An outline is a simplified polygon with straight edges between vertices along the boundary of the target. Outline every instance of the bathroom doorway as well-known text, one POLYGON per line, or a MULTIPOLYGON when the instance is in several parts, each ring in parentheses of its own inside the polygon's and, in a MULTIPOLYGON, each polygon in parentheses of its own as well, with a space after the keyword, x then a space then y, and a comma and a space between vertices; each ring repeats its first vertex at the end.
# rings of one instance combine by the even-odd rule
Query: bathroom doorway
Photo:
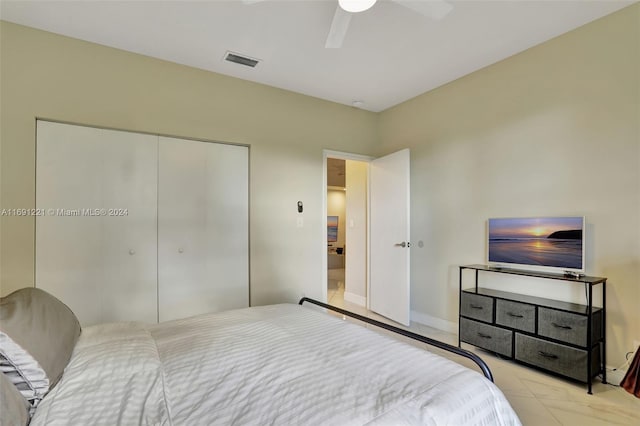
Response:
POLYGON ((326 176, 327 256, 327 302, 335 306, 352 308, 356 306, 367 308, 367 266, 368 202, 368 159, 353 159, 350 155, 330 154, 326 158, 326 176))

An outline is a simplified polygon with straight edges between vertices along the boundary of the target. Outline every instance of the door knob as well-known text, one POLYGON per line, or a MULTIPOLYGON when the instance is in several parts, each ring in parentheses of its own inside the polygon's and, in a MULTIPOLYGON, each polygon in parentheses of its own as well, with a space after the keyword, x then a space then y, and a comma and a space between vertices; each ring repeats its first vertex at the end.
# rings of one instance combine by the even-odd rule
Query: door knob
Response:
POLYGON ((136 253, 134 249, 130 249, 129 252, 130 255, 134 255, 136 253))
POLYGON ((400 243, 396 243, 395 246, 399 246, 405 248, 405 247, 409 247, 411 243, 405 242, 404 241, 400 243))

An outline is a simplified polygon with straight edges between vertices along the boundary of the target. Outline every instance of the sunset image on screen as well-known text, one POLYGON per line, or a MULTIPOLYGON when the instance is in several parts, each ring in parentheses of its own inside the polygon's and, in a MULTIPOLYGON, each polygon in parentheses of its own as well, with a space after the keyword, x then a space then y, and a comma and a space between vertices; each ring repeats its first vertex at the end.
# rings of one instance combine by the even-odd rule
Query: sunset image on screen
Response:
POLYGON ((337 216, 328 216, 327 219, 327 241, 330 242, 337 242, 338 235, 338 231, 339 217, 337 216))
POLYGON ((489 219, 489 262, 508 263, 527 265, 546 266, 573 269, 582 269, 583 265, 582 252, 582 241, 583 217, 545 217, 543 218, 511 218, 489 219))

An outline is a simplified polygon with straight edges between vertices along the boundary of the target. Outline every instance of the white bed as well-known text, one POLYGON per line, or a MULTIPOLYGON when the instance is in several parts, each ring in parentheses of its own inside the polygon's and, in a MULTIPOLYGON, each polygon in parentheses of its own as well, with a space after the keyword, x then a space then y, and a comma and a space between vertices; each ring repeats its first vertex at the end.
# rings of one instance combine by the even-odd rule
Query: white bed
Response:
POLYGON ((30 424, 34 426, 55 425, 256 425, 520 425, 519 420, 499 389, 482 375, 447 359, 312 307, 282 304, 204 315, 152 325, 137 323, 114 323, 83 328, 60 380, 38 404, 30 424))

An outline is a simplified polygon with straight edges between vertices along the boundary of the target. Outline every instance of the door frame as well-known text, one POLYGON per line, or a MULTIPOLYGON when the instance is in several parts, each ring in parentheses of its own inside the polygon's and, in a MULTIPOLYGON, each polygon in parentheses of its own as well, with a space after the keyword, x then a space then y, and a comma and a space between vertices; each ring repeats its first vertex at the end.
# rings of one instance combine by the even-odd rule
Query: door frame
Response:
MULTIPOLYGON (((333 150, 323 149, 323 169, 322 192, 322 232, 323 238, 321 239, 322 247, 322 271, 321 275, 322 289, 320 294, 322 295, 321 300, 326 303, 328 291, 327 287, 328 275, 328 261, 327 240, 326 236, 327 232, 327 207, 328 203, 327 196, 327 159, 330 158, 345 160, 351 160, 369 163, 376 157, 333 150)), ((369 219, 370 213, 370 197, 367 197, 367 228, 366 232, 367 238, 367 249, 366 258, 367 270, 369 269, 370 261, 369 239, 370 229, 369 219)), ((369 296, 370 277, 367 273, 366 282, 366 309, 369 309, 369 296)), ((369 191, 369 169, 367 169, 367 194, 369 191)), ((346 270, 346 262, 345 264, 345 272, 346 270)))

